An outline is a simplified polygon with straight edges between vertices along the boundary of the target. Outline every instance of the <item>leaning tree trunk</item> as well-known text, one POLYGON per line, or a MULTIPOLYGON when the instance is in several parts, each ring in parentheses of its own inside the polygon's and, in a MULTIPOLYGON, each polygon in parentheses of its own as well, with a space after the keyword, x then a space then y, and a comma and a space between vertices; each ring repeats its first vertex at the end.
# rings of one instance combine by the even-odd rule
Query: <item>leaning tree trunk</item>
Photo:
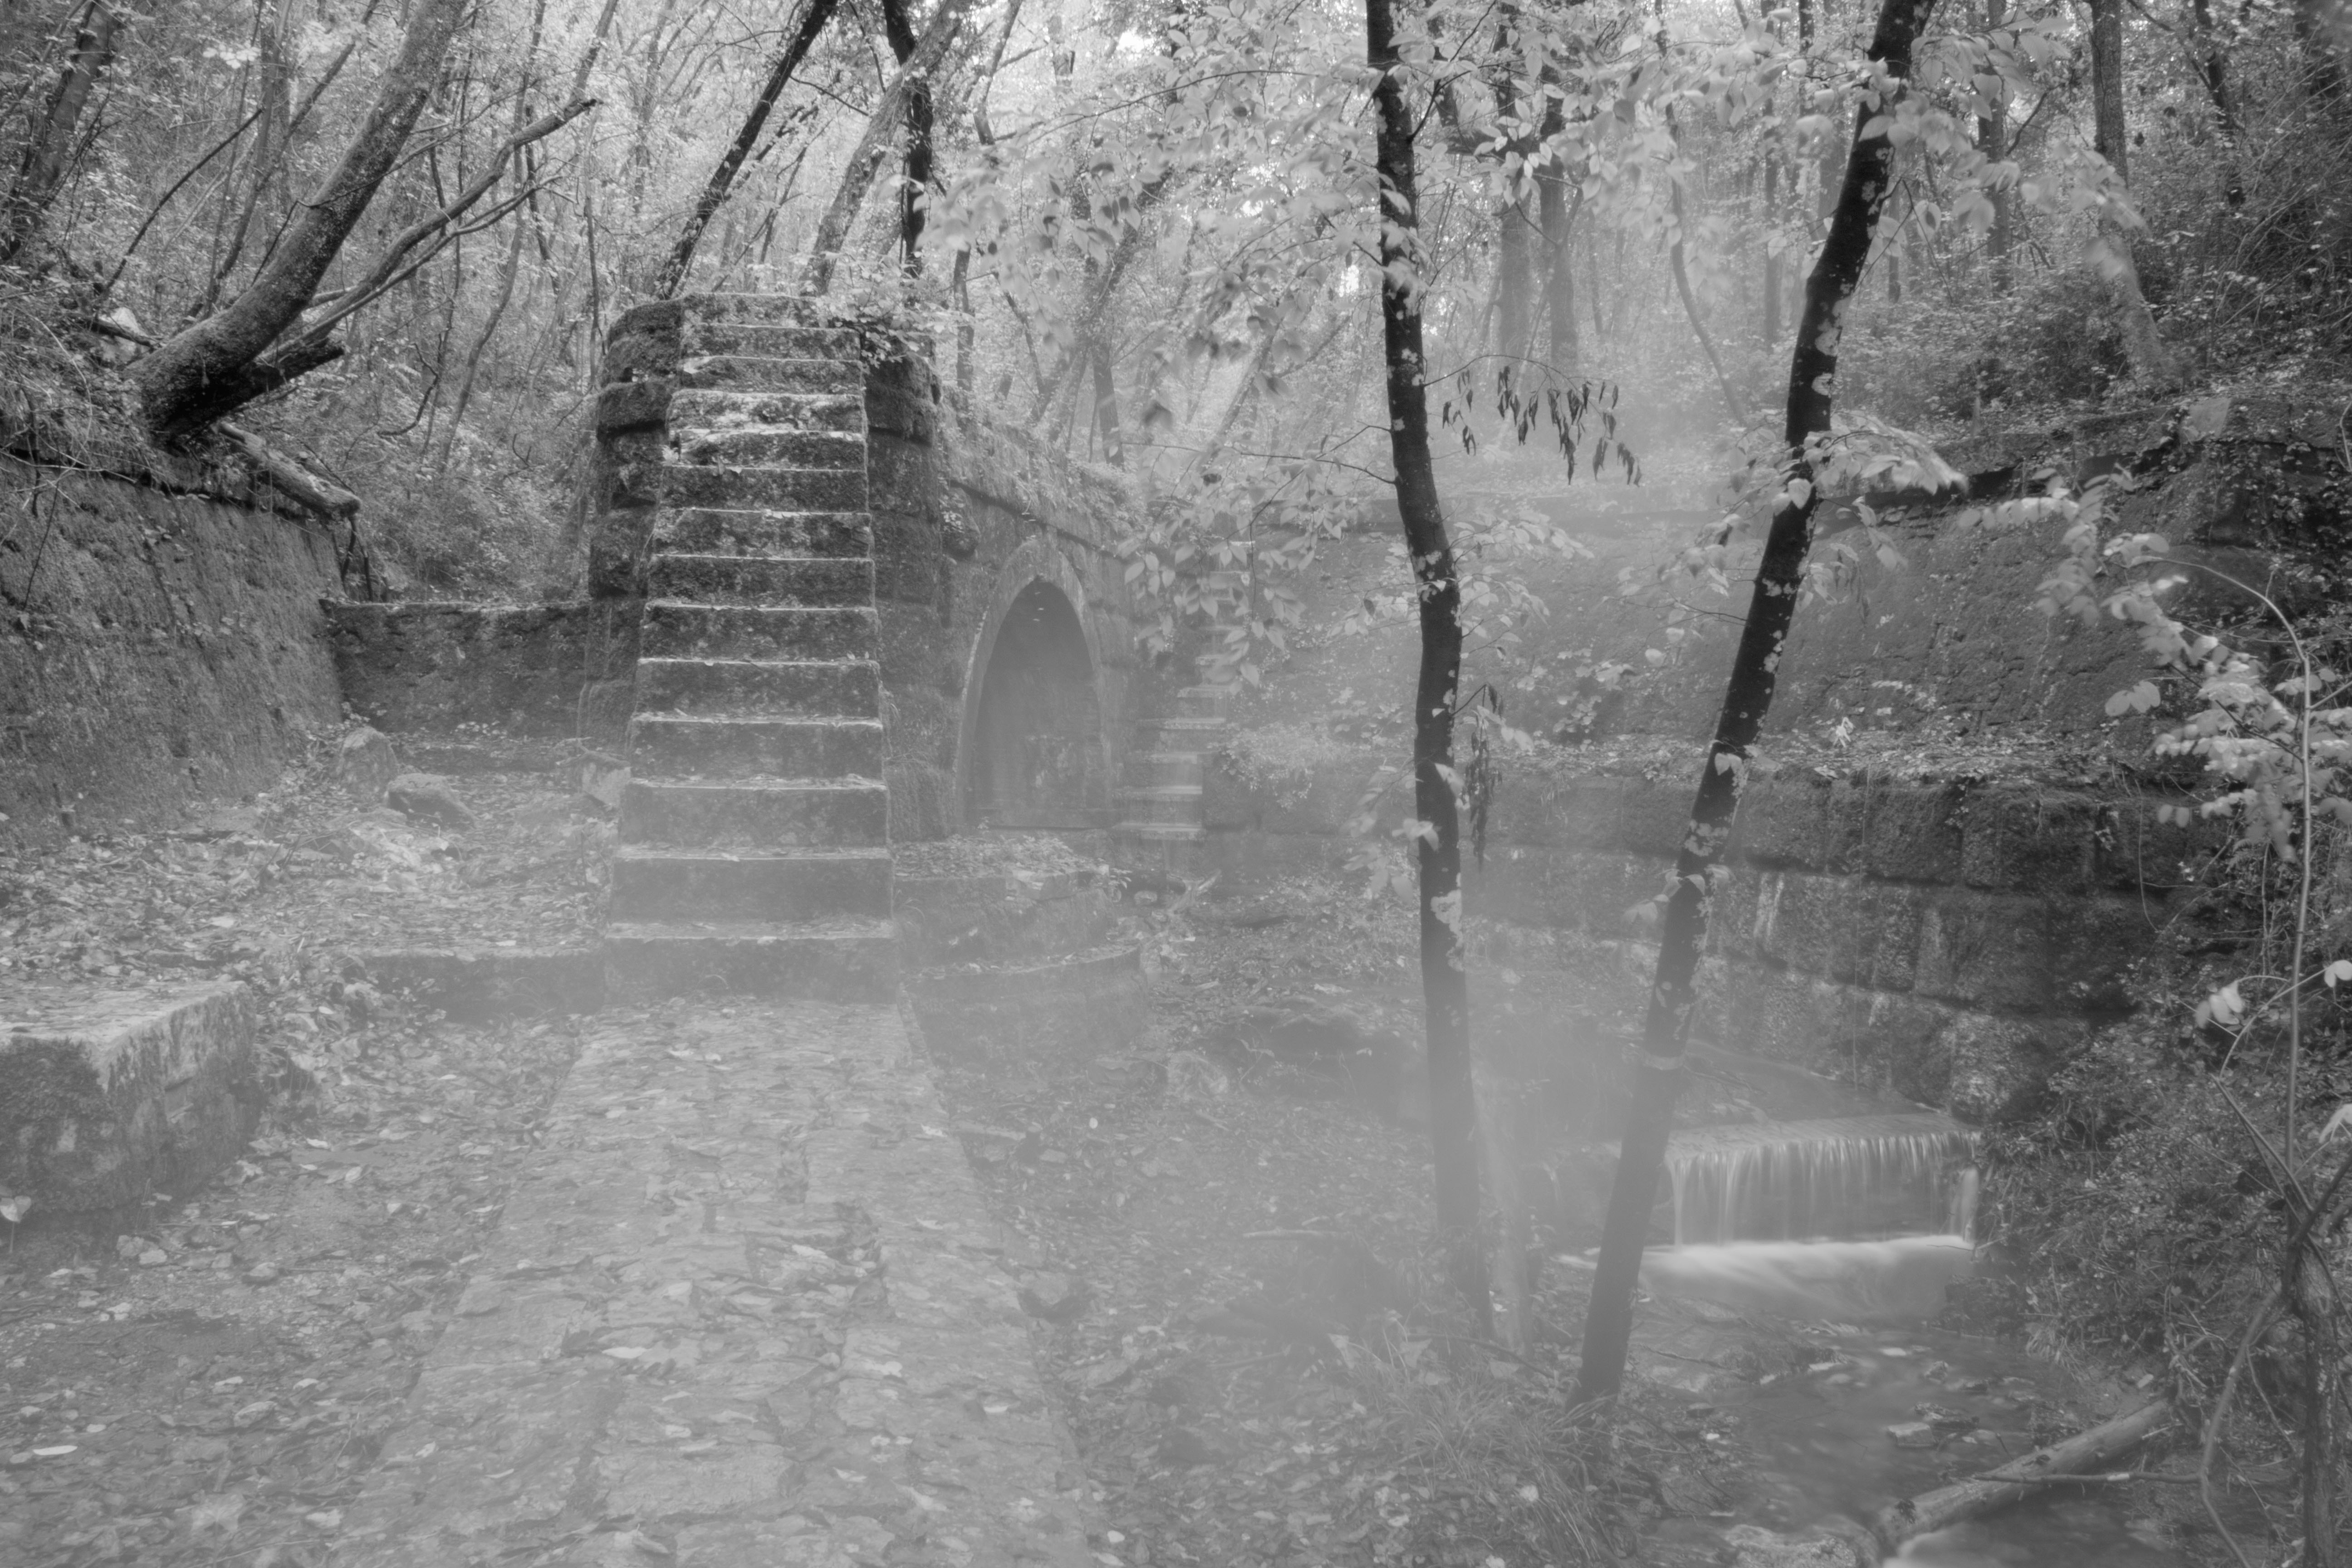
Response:
POLYGON ((26 145, 16 179, 0 208, 0 263, 11 259, 35 231, 64 180, 79 124, 90 94, 112 61, 121 16, 108 0, 93 0, 77 33, 73 50, 26 145))
MULTIPOLYGON (((1854 134, 1830 230, 1808 283, 1790 368, 1784 437, 1790 471, 1784 499, 1772 518, 1749 605, 1666 903, 1642 1048, 1595 1272, 1581 1353, 1579 1398, 1588 1402, 1614 1394, 1621 1385, 1632 1327, 1634 1291, 1683 1068, 1697 962, 1749 757, 1772 698, 1810 546, 1816 500, 1810 441, 1828 432, 1840 336, 1845 313, 1866 263, 1875 226, 1889 192, 1893 145, 1885 134, 1864 134, 1882 109, 1866 103, 1857 110, 1854 134)), ((1935 0, 1884 0, 1868 55, 1896 85, 1910 73, 1913 47, 1935 0)))
POLYGON ((307 203, 250 285, 223 310, 177 333, 136 365, 146 420, 158 436, 180 434, 203 423, 218 404, 215 384, 233 382, 302 315, 336 256, 398 158, 434 87, 468 0, 415 0, 400 54, 379 84, 374 100, 341 161, 317 195, 307 203))
POLYGON ((1413 752, 1421 971, 1424 1001, 1437 1223, 1454 1282, 1467 1299, 1482 1332, 1489 1329, 1492 1310, 1478 1227, 1479 1185, 1465 964, 1461 926, 1461 853, 1458 814, 1452 779, 1452 731, 1463 650, 1460 584, 1434 479, 1425 396, 1413 119, 1406 105, 1390 0, 1365 0, 1368 63, 1380 76, 1374 89, 1386 381, 1395 491, 1419 594, 1421 654, 1415 697, 1413 752))
POLYGON ((2176 1415, 2169 1402, 2160 1399, 1986 1472, 1890 1504, 1872 1518, 1868 1526, 1878 1547, 1892 1559, 1909 1540, 1958 1524, 2034 1496, 2053 1482, 2112 1469, 2116 1460, 2169 1425, 2176 1415))
POLYGON ((796 25, 733 142, 710 175, 651 291, 656 299, 670 299, 683 284, 702 234, 730 190, 732 182, 751 153, 778 99, 835 11, 837 0, 807 0, 796 25))
POLYGON ((803 274, 803 291, 814 297, 827 292, 843 246, 898 129, 905 125, 909 104, 918 91, 927 93, 960 29, 969 0, 941 0, 928 29, 876 104, 862 139, 853 151, 840 184, 817 228, 803 274))

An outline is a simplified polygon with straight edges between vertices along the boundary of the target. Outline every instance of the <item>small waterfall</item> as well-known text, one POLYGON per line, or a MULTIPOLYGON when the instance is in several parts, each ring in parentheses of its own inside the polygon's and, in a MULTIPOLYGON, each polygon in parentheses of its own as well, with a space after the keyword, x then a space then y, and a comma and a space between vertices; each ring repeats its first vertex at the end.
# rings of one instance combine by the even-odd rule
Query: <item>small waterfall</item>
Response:
POLYGON ((1701 1128, 1675 1135, 1665 1155, 1673 1198, 1675 1243, 1682 1246, 1755 1240, 1790 1241, 1864 1240, 1924 1234, 1970 1235, 1976 1190, 1970 1134, 1940 1114, 1906 1114, 1701 1128))
POLYGON ((1971 1134, 1942 1115, 1922 1113, 1707 1127, 1675 1134, 1667 1149, 1675 1243, 1649 1253, 1643 1273, 1653 1288, 1786 1313, 1916 1318, 1939 1310, 1948 1283, 1970 1273, 1977 1183, 1971 1134))

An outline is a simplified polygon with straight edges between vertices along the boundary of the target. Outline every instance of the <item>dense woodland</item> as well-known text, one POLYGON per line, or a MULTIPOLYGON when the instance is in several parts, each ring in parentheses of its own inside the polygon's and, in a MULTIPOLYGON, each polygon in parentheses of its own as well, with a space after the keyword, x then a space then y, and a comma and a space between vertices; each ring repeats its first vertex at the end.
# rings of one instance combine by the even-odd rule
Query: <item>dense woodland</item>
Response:
MULTIPOLYGON (((647 0, 258 0, 251 5, 11 0, 0 45, 0 299, 9 396, 35 405, 79 390, 164 442, 251 442, 368 500, 358 523, 394 592, 527 596, 569 590, 570 513, 604 326, 636 301, 724 289, 824 295, 884 342, 926 340, 956 417, 991 417, 1133 477, 1150 503, 1129 574, 1171 643, 1207 621, 1241 679, 1258 680, 1286 634, 1277 566, 1392 486, 1421 595, 1413 824, 1442 1227, 1473 1238, 1481 1207, 1462 982, 1455 721, 1464 652, 1516 611, 1486 547, 1570 549, 1542 525, 1446 516, 1447 463, 1484 462, 1488 490, 1652 479, 1702 502, 1726 483, 1763 555, 1664 932, 1638 1089, 1585 1341, 1584 1396, 1612 1392, 1721 850, 1810 560, 1815 496, 1831 486, 1954 479, 1938 448, 2210 389, 2335 387, 2352 322, 2352 18, 2341 0, 1853 0, 1312 5, 1253 0, 1086 8, 1060 0, 804 0, 767 8, 647 0)), ((2267 977, 2170 976, 2230 1048, 2084 1066, 2042 1139, 2110 1158, 2110 1183, 2181 1217, 2164 1237, 2121 1222, 2070 1247, 2129 1252, 2138 1294, 2062 1268, 2044 1281, 2060 1327, 2169 1356, 2187 1397, 2226 1410, 2256 1337, 2292 1321, 2305 1562, 2331 1560, 2337 1323, 2320 1243, 2341 1219, 2346 1173, 2318 1142, 2336 1085, 2302 1000, 2352 976, 2322 950, 2309 868, 2352 721, 2336 704, 2335 607, 2309 605, 2303 641, 2181 626, 2152 598, 2101 599, 2097 489, 2042 498, 2084 521, 2057 607, 2126 616, 2184 682, 2118 700, 2186 715, 2170 745, 2208 765, 2254 856, 2227 895, 2261 910, 2267 977), (2280 1074, 2235 1087, 2280 1132, 2236 1145, 2231 1082, 2212 1077, 2194 1129, 2150 1085, 2277 1035, 2280 1074), (2212 1155, 2189 1192, 2118 1140, 2165 1127, 2212 1155)), ((1481 1332, 1509 1332, 1486 1314, 1488 1259, 1465 1240, 1451 1262, 1481 1332)), ((1698 575, 1724 574, 1726 531, 1693 549, 1698 575)), ((1476 754, 1510 731, 1472 714, 1476 754)))
MULTIPOLYGON (((817 289, 929 334, 958 396, 1087 456, 1148 469, 1169 490, 1265 486, 1286 505, 1380 468, 1375 213, 1361 18, 1348 7, 1229 5, 1085 8, 1026 0, 919 13, 894 3, 745 8, 678 4, 48 5, 19 0, 0 39, 0 165, 8 181, 0 255, 19 354, 112 334, 112 359, 208 324, 211 353, 265 366, 237 416, 376 500, 364 525, 396 577, 427 590, 529 592, 547 584, 603 324, 633 301, 680 289, 817 289)), ((2117 5, 1938 7, 1927 17, 1915 89, 1895 109, 1895 189, 1873 243, 1841 369, 1841 407, 1937 435, 2032 419, 2040 409, 2325 361, 2350 326, 2338 12, 2325 4, 2117 5)), ((1834 198, 1874 13, 1842 0, 1787 6, 1437 6, 1398 13, 1416 138, 1432 382, 1469 373, 1454 402, 1493 405, 1496 370, 1612 386, 1662 476, 1677 440, 1769 446, 1803 282, 1834 198)))

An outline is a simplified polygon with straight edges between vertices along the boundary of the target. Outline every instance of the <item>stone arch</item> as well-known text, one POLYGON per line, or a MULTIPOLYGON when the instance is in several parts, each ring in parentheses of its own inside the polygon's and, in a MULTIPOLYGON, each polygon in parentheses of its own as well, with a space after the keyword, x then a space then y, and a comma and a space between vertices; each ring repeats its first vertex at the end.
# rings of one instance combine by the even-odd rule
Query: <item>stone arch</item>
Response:
POLYGON ((1103 826, 1113 815, 1108 714, 1103 697, 1101 648, 1081 576, 1044 536, 1025 541, 998 574, 997 589, 966 674, 957 764, 957 788, 965 823, 1016 827, 1068 828, 1103 826))

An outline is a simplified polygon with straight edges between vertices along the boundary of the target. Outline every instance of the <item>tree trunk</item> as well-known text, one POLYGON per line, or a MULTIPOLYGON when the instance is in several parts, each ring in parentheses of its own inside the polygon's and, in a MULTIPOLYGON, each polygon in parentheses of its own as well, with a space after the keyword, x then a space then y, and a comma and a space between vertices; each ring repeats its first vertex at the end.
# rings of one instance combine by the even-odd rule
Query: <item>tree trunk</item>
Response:
MULTIPOLYGON (((1570 241, 1572 215, 1569 202, 1568 175, 1562 161, 1549 150, 1538 180, 1538 200, 1545 258, 1543 276, 1549 328, 1549 358, 1553 380, 1562 383, 1577 375, 1580 363, 1580 348, 1574 311, 1574 293, 1570 241)), ((1565 128, 1559 100, 1551 98, 1543 124, 1543 134, 1549 143, 1565 128)))
POLYGON ((1717 380, 1730 418, 1735 424, 1745 420, 1745 410, 1727 375, 1703 319, 1688 279, 1683 233, 1684 205, 1680 184, 1676 181, 1672 191, 1672 208, 1675 221, 1675 237, 1670 249, 1670 272, 1694 333, 1717 380))
MULTIPOLYGON (((499 291, 487 319, 466 362, 443 447, 440 468, 446 474, 476 384, 481 363, 512 300, 529 224, 519 220, 514 226, 502 270, 499 291)), ((544 28, 546 0, 534 0, 529 41, 526 49, 522 89, 517 94, 509 128, 509 145, 524 127, 544 28)), ((530 180, 528 159, 521 183, 527 187, 530 180)))
MULTIPOLYGON (((1680 1080, 1695 994, 1693 982, 1748 757, 1770 704, 1808 555, 1816 499, 1809 441, 1829 431, 1839 339, 1844 317, 1869 257, 1874 231, 1889 191, 1893 147, 1885 135, 1863 135, 1878 109, 1860 107, 1843 182, 1823 247, 1809 279, 1790 368, 1784 438, 1791 478, 1770 527, 1663 918, 1659 953, 1582 1342, 1579 1397, 1587 1402, 1613 1395, 1621 1386, 1633 1321, 1634 1290, 1680 1080)), ((1897 83, 1909 75, 1913 47, 1935 0, 1884 0, 1868 55, 1897 83)))
POLYGON ((672 299, 683 284, 700 238, 729 193, 734 179, 752 151, 778 99, 836 8, 837 0, 806 0, 798 21, 732 144, 713 170, 651 291, 656 299, 672 299))
POLYGON ((1501 359, 1501 369, 1511 375, 1515 386, 1525 381, 1519 370, 1529 351, 1533 319, 1533 273, 1529 253, 1533 232, 1524 198, 1504 202, 1497 210, 1496 332, 1496 351, 1501 359))
MULTIPOLYGON (((929 188, 933 166, 933 98, 928 82, 918 82, 908 99, 907 111, 908 140, 903 163, 905 181, 900 200, 900 232, 903 268, 910 277, 920 272, 919 244, 925 219, 924 195, 929 188)), ((917 43, 906 0, 881 0, 887 37, 897 61, 902 65, 912 56, 917 43)))
POLYGON ((79 28, 72 51, 45 109, 34 126, 5 202, 0 204, 0 263, 11 259, 37 228, 39 222, 63 183, 79 121, 92 91, 112 61, 121 17, 110 0, 93 0, 79 28))
MULTIPOLYGON (((2164 391, 2177 384, 2179 376, 2172 354, 2152 319, 2136 268, 2131 237, 2118 222, 2101 217, 2099 249, 2094 259, 2117 315, 2134 379, 2151 391, 2164 391)), ((2128 153, 2123 90, 2124 68, 2122 16, 2125 0, 2091 0, 2090 51, 2095 119, 2095 148, 2115 170, 2119 181, 2128 186, 2128 153)))
POLYGON ((1102 442, 1105 460, 1115 467, 1124 467, 1124 453, 1115 382, 1108 345, 1097 339, 1091 353, 1094 398, 1094 426, 1102 442))
POLYGON ((1374 89, 1381 212, 1381 301, 1391 454, 1400 514, 1419 591, 1420 660, 1415 696, 1413 752, 1421 973, 1424 1001, 1437 1224, 1453 1281, 1468 1301, 1482 1333, 1489 1331, 1492 1313, 1480 1236, 1475 1094, 1468 1031, 1466 975, 1461 931, 1461 850, 1451 745, 1463 646, 1460 584, 1436 487, 1425 400, 1414 124, 1406 104, 1389 0, 1365 0, 1367 61, 1381 75, 1374 89))
POLYGON ((1497 1342, 1513 1351, 1524 1351, 1530 1341, 1532 1285, 1529 1262, 1532 1237, 1528 1211, 1519 1178, 1520 1164, 1514 1116, 1514 1094, 1494 1075, 1474 1067, 1480 1152, 1498 1225, 1490 1292, 1496 1300, 1492 1332, 1497 1342))
MULTIPOLYGON (((2011 192, 2004 186, 1990 193, 1993 212, 1987 246, 1996 289, 2005 292, 2012 284, 2011 192)), ((1992 113, 1978 118, 1979 151, 1988 163, 1999 163, 2008 158, 2007 91, 2005 84, 1992 89, 1992 113)), ((2000 28, 2006 18, 2005 0, 1986 0, 1984 16, 1988 30, 2000 28)))
POLYGON ((1022 0, 1009 0, 1006 15, 988 65, 978 84, 971 110, 972 126, 975 138, 982 147, 993 145, 996 140, 987 112, 987 98, 1002 63, 1022 8, 1022 0))
MULTIPOLYGON (((1147 231, 1142 220, 1158 204, 1173 177, 1172 168, 1155 176, 1137 195, 1134 216, 1106 266, 1087 258, 1088 288, 1068 326, 1071 348, 1059 355, 1051 374, 1039 381, 1030 418, 1034 426, 1069 392, 1075 407, 1074 378, 1087 367, 1090 346, 1098 336, 1116 291, 1142 251, 1147 231)), ((1084 191, 1077 194, 1075 215, 1082 221, 1091 215, 1084 191)))
MULTIPOLYGON (((1500 358, 1499 373, 1509 375, 1515 387, 1522 382, 1521 363, 1529 351, 1533 315, 1533 273, 1529 243, 1533 234, 1525 196, 1515 194, 1504 201, 1497 209, 1496 280, 1497 325, 1496 352, 1500 358)), ((1516 43, 1517 9, 1507 4, 1502 8, 1496 32, 1496 52, 1503 59, 1492 84, 1499 121, 1511 121, 1518 112, 1511 52, 1516 43)))
POLYGON ((2126 185, 2129 180, 2124 96, 2123 11, 2125 0, 2089 0, 2091 16, 2090 46, 2095 151, 2104 156, 2126 185))
POLYGON ((898 130, 905 124, 909 104, 918 89, 927 93, 961 27, 969 0, 940 0, 932 21, 877 104, 863 137, 853 152, 839 185, 819 224, 803 273, 803 290, 813 297, 828 291, 839 254, 898 130))
POLYGON ((467 5, 466 0, 416 0, 399 55, 380 83, 374 100, 335 170, 314 198, 308 202, 255 280, 222 310, 178 332, 135 367, 148 422, 158 436, 178 435, 225 411, 212 407, 214 384, 235 379, 299 318, 380 185, 394 166, 438 79, 442 62, 467 5))
MULTIPOLYGON (((595 105, 593 100, 579 99, 523 128, 501 144, 490 162, 443 207, 403 231, 371 265, 360 282, 332 293, 331 306, 306 322, 299 333, 220 376, 195 384, 177 413, 177 428, 188 429, 217 418, 341 356, 344 350, 328 341, 339 323, 403 282, 419 276, 424 265, 469 230, 446 231, 497 184, 513 154, 557 131, 595 105), (415 261, 407 260, 410 253, 429 240, 434 242, 415 261)), ((525 195, 498 202, 478 228, 520 208, 525 195)), ((433 384, 419 405, 420 420, 437 395, 442 363, 436 360, 433 384)), ((439 352, 446 356, 447 326, 445 322, 439 352)), ((457 288, 453 283, 448 310, 454 313, 457 288)))
POLYGON ((2224 168, 2224 200, 2232 210, 2242 206, 2245 197, 2240 162, 2241 117, 2228 72, 2228 49, 2216 35, 2210 0, 2191 0, 2190 16, 2193 62, 2214 110, 2216 136, 2221 145, 2224 168))
POLYGON ((1766 232, 1766 253, 1763 265, 1763 302, 1761 330, 1763 342, 1768 350, 1776 346, 1780 331, 1782 279, 1780 252, 1771 246, 1778 216, 1780 158, 1777 149, 1767 151, 1764 166, 1763 201, 1766 232))
POLYGON ((2326 1262, 2314 1244, 2293 1246, 2284 1265, 2284 1298, 2302 1329, 2303 1343, 2299 1521, 2303 1534, 2302 1568, 2330 1568, 2336 1562, 2335 1500, 2336 1480, 2333 1433, 2339 1350, 2335 1290, 2326 1262))

